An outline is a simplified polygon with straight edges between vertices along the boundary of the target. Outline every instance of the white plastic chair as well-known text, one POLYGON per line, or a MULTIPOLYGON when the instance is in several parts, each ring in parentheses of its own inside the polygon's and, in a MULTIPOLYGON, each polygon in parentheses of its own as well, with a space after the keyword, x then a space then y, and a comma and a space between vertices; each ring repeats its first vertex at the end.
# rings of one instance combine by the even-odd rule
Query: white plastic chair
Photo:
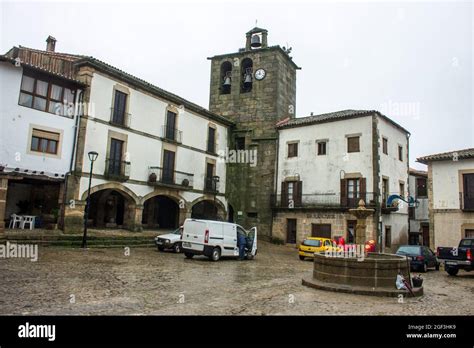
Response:
POLYGON ((29 229, 32 230, 33 230, 34 227, 35 217, 31 216, 24 216, 23 218, 22 225, 21 229, 25 229, 25 225, 28 224, 29 224, 29 229))
POLYGON ((22 228, 23 222, 23 220, 21 216, 20 215, 12 214, 10 220, 9 227, 10 229, 15 228, 18 223, 18 228, 22 228))

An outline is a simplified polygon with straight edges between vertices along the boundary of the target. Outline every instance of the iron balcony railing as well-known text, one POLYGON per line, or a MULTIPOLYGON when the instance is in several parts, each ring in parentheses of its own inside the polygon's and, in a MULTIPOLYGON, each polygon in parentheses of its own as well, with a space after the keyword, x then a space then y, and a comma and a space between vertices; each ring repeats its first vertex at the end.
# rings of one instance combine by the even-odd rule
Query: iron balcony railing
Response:
POLYGON ((361 199, 362 199, 367 207, 375 206, 374 193, 359 193, 353 197, 347 196, 343 197, 338 193, 319 193, 315 194, 303 194, 299 197, 295 196, 290 198, 288 195, 276 194, 278 195, 272 194, 271 201, 272 207, 277 208, 354 208, 358 206, 361 199))
POLYGON ((182 131, 179 130, 175 128, 167 126, 168 125, 163 125, 162 128, 162 132, 161 134, 162 138, 173 141, 179 143, 183 142, 182 141, 182 131))
POLYGON ((149 168, 148 184, 153 185, 158 185, 160 184, 181 186, 182 188, 193 189, 193 184, 194 174, 178 171, 160 167, 154 166, 149 168))
POLYGON ((127 161, 118 160, 107 158, 106 161, 105 173, 103 174, 109 179, 113 179, 121 181, 126 180, 130 177, 130 169, 131 163, 127 161))
POLYGON ((474 198, 471 198, 469 199, 466 194, 467 193, 459 192, 459 197, 460 209, 463 211, 474 211, 474 198))
POLYGON ((130 128, 131 118, 131 113, 121 112, 112 107, 111 108, 111 113, 110 122, 111 124, 120 126, 130 128))
POLYGON ((218 192, 219 186, 219 182, 215 181, 212 177, 205 177, 204 188, 205 191, 212 192, 218 192))

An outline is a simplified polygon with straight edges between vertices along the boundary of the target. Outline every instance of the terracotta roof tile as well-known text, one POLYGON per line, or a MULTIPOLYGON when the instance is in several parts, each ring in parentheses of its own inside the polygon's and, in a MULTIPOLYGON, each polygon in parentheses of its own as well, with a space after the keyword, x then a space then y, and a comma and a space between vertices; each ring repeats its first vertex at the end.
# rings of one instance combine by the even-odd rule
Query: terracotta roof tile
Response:
POLYGON ((447 152, 430 155, 417 158, 417 162, 427 164, 430 162, 435 161, 454 160, 458 159, 458 160, 474 158, 474 148, 467 148, 469 149, 465 149, 447 152))
POLYGON ((369 116, 376 114, 383 118, 395 126, 408 134, 410 132, 404 128, 394 121, 388 117, 375 110, 353 110, 349 109, 345 110, 322 114, 317 115, 313 115, 305 117, 297 117, 292 119, 285 123, 278 125, 277 128, 281 129, 299 127, 313 124, 329 122, 348 119, 369 116))

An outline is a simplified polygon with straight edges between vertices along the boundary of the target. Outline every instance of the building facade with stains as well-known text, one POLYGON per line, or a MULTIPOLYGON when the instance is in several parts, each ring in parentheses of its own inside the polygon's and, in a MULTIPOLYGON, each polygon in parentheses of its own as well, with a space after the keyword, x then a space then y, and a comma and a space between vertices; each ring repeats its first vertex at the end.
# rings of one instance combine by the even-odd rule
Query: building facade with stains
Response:
POLYGON ((13 226, 12 216, 16 214, 20 215, 35 216, 34 221, 29 221, 24 227, 38 227, 55 228, 65 197, 65 181, 73 166, 72 160, 76 135, 76 127, 79 112, 76 106, 85 85, 76 78, 72 63, 73 57, 66 54, 52 55, 55 39, 49 36, 47 50, 42 53, 20 47, 11 49, 6 55, 0 56, 0 233, 6 225, 19 228, 21 223, 18 219, 13 226))
MULTIPOLYGON (((59 183, 61 200, 55 208, 59 209, 57 222, 66 233, 82 231, 84 211, 87 196, 91 163, 89 152, 99 154, 93 164, 88 225, 98 228, 121 228, 137 231, 147 228, 160 228, 173 229, 179 226, 186 217, 227 219, 226 182, 226 164, 219 159, 218 153, 227 148, 228 132, 232 122, 197 105, 92 57, 59 53, 55 52, 55 39, 44 51, 22 47, 14 48, 2 57, 2 75, 9 77, 9 83, 2 90, 2 106, 9 109, 2 113, 2 131, 9 136, 3 137, 2 148, 2 185, 12 177, 11 168, 25 176, 25 170, 51 174, 59 183), (55 114, 54 106, 61 101, 72 102, 74 114, 69 117, 55 114), (28 165, 14 164, 14 158, 19 151, 28 165), (56 74, 66 81, 59 94, 56 74), (30 65, 34 65, 36 70, 30 74, 30 65), (32 153, 34 147, 40 149, 32 153)), ((7 195, 6 219, 19 210, 8 199, 19 196, 9 188, 7 195)), ((46 212, 29 209, 26 213, 42 217, 46 212)))
POLYGON ((277 190, 272 201, 274 210, 273 235, 289 244, 300 244, 305 237, 324 237, 328 238, 343 237, 349 243, 355 243, 356 218, 350 214, 349 209, 356 208, 362 199, 366 207, 375 210, 373 215, 367 219, 367 239, 376 240, 383 251, 396 251, 399 244, 408 244, 408 207, 403 202, 397 206, 387 206, 387 198, 392 195, 407 196, 408 180, 408 153, 409 133, 405 129, 377 111, 353 110, 346 110, 327 114, 283 120, 277 127, 279 132, 278 149, 277 190))
POLYGON ((468 237, 474 237, 474 148, 460 150, 430 155, 418 158, 417 161, 428 165, 428 189, 429 211, 429 245, 434 250, 439 246, 454 247, 458 246, 460 239, 468 237))

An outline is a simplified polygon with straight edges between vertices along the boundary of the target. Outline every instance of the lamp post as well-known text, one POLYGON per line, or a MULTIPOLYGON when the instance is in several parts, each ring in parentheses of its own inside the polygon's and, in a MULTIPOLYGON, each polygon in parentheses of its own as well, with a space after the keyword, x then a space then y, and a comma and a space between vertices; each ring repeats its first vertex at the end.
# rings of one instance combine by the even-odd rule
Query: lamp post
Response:
POLYGON ((214 176, 216 175, 212 176, 213 187, 214 195, 214 206, 216 210, 216 221, 218 218, 218 213, 216 201, 217 192, 217 183, 219 182, 220 178, 219 176, 214 176))
POLYGON ((90 196, 91 184, 93 169, 93 165, 98 156, 98 152, 92 151, 87 154, 91 163, 89 177, 88 191, 87 195, 85 208, 84 215, 84 228, 82 244, 82 248, 86 248, 87 244, 87 230, 88 218, 90 203, 90 196))

